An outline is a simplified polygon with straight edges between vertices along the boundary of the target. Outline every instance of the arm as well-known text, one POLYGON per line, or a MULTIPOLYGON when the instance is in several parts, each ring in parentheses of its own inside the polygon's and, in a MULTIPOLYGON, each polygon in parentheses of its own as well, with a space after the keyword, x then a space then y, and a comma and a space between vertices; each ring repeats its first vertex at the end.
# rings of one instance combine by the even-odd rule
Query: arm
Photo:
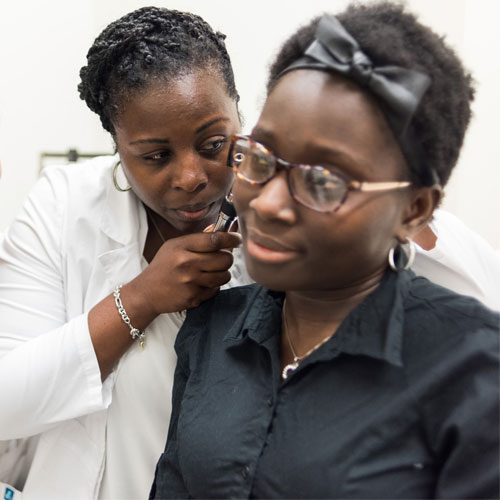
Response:
POLYGON ((428 409, 429 419, 432 423, 433 447, 442 462, 435 493, 435 498, 479 498, 484 499, 499 498, 500 472, 499 453, 500 449, 499 438, 500 421, 499 380, 500 373, 498 331, 478 332, 468 337, 469 349, 458 359, 454 375, 440 391, 435 400, 430 402, 428 409))
MULTIPOLYGON (((67 177, 58 170, 54 170, 39 181, 19 215, 7 232, 0 247, 0 378, 10 383, 1 385, 0 439, 18 438, 41 432, 60 422, 106 408, 111 402, 112 381, 106 379, 119 359, 132 343, 128 326, 124 324, 117 311, 112 294, 93 307, 90 311, 69 319, 66 312, 67 294, 84 297, 86 290, 67 290, 65 252, 66 239, 72 238, 63 231, 74 222, 65 218, 69 212, 70 199, 67 177)), ((134 327, 144 329, 159 314, 192 307, 216 293, 218 287, 229 280, 232 255, 221 249, 236 246, 241 239, 232 232, 188 235, 167 241, 144 272, 122 287, 122 300, 134 327)), ((87 234, 80 243, 93 255, 92 243, 84 240, 96 236, 87 234)), ((85 206, 80 210, 85 215, 85 206)))
MULTIPOLYGON (((192 308, 215 295, 221 286, 229 281, 231 277, 229 270, 233 261, 232 253, 226 249, 238 246, 242 238, 236 233, 215 232, 191 234, 167 240, 160 248, 148 267, 134 279, 122 287, 121 294, 123 305, 135 328, 142 330, 160 314, 192 308)), ((117 311, 112 293, 89 312, 89 329, 103 379, 110 373, 114 365, 132 343, 128 327, 123 322, 117 311)))
POLYGON ((64 184, 60 177, 44 175, 37 184, 14 222, 6 233, 0 245, 0 381, 0 398, 2 402, 0 416, 0 439, 18 438, 40 432, 63 420, 105 408, 110 400, 110 389, 103 387, 88 330, 87 317, 83 314, 67 322, 62 270, 63 258, 61 230, 63 226, 64 184))

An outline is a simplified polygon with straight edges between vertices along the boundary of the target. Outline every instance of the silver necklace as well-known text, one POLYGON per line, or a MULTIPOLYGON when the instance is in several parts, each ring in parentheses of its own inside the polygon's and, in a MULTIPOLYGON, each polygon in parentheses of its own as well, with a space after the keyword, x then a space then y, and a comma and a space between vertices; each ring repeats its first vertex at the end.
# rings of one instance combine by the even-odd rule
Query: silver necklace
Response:
POLYGON ((295 351, 288 332, 288 325, 286 315, 286 298, 283 305, 283 326, 284 332, 291 350, 293 357, 293 362, 288 364, 283 368, 282 373, 282 378, 286 380, 289 374, 297 369, 301 361, 312 353, 331 338, 333 334, 329 335, 301 356, 298 356, 295 351))
POLYGON ((157 233, 160 237, 163 243, 166 241, 157 224, 154 218, 152 213, 148 210, 149 217, 157 233))

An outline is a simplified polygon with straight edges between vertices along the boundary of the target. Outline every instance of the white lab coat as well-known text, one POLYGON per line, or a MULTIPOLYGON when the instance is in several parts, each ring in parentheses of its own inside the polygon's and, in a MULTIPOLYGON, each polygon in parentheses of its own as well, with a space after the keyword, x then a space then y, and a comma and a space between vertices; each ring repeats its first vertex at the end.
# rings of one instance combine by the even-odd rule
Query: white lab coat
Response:
MULTIPOLYGON (((107 408, 111 404, 114 372, 102 384, 99 368, 88 330, 87 315, 89 310, 112 291, 117 284, 128 282, 141 272, 141 258, 148 228, 145 209, 132 192, 120 193, 112 185, 112 168, 117 158, 103 157, 82 164, 47 167, 16 219, 5 234, 0 248, 0 441, 41 434, 39 442, 23 492, 23 499, 93 499, 98 497, 104 467, 107 408)), ((230 286, 248 282, 240 252, 236 250, 230 286)))
POLYGON ((417 274, 424 276, 436 283, 458 293, 476 298, 495 311, 500 311, 500 253, 494 249, 478 234, 469 229, 464 223, 451 213, 437 209, 429 226, 437 237, 436 246, 431 250, 427 251, 418 246, 414 264, 411 269, 417 274))

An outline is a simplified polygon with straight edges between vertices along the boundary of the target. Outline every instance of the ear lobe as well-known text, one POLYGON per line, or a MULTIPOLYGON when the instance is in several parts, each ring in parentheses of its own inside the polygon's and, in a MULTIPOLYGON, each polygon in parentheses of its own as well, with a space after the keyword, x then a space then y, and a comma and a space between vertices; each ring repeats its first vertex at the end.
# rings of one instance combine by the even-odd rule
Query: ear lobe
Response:
POLYGON ((432 217, 434 211, 440 203, 443 192, 441 186, 437 184, 430 187, 424 187, 411 189, 409 202, 403 215, 401 228, 396 237, 400 242, 404 242, 408 239, 412 239, 427 226, 432 217))

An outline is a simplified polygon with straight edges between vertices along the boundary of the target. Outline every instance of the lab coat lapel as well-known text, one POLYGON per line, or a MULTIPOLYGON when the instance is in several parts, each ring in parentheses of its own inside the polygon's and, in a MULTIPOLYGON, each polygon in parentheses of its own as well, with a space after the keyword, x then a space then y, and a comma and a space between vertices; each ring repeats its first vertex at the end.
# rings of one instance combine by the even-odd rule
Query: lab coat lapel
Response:
POLYGON ((113 207, 113 210, 101 210, 100 229, 102 234, 111 241, 107 248, 112 248, 102 253, 98 257, 106 276, 107 280, 113 287, 131 280, 142 271, 141 261, 148 228, 146 213, 142 203, 132 191, 122 192, 116 190, 110 181, 107 191, 105 207, 113 207))

